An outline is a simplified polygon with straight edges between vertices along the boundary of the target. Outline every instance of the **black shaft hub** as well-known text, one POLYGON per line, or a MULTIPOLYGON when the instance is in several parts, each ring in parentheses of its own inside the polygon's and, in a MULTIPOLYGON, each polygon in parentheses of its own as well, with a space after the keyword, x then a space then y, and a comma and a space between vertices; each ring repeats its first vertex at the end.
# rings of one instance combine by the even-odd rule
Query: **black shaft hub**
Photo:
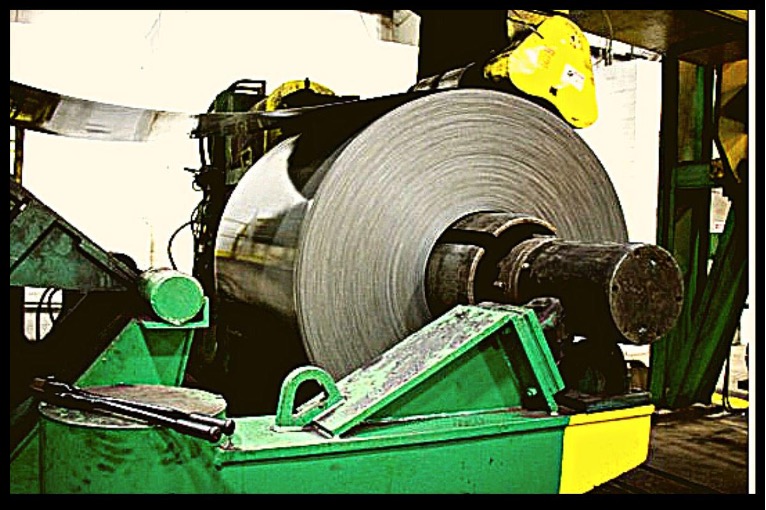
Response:
POLYGON ((427 268, 426 287, 428 302, 435 316, 458 304, 474 304, 486 301, 522 305, 537 297, 554 297, 561 301, 565 311, 567 331, 593 339, 605 339, 611 342, 645 345, 660 339, 674 324, 680 313, 683 297, 683 283, 681 271, 671 255, 659 246, 642 243, 600 243, 563 240, 555 236, 556 228, 543 220, 528 215, 497 212, 478 212, 462 218, 443 234, 432 251, 427 268))

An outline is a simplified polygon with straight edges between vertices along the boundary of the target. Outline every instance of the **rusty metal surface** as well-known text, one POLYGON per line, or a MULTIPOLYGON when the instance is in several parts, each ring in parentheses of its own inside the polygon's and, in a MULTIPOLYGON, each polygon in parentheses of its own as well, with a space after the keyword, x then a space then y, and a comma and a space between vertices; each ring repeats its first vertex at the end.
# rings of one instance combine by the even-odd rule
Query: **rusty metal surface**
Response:
POLYGON ((498 266, 498 274, 495 286, 503 293, 500 302, 508 302, 518 304, 529 299, 529 296, 522 294, 520 283, 520 275, 522 271, 527 263, 527 258, 536 250, 545 244, 553 242, 556 238, 552 236, 542 236, 535 238, 526 240, 514 246, 508 254, 499 261, 498 266))
POLYGON ((638 243, 577 243, 549 237, 529 240, 518 245, 500 264, 500 282, 508 287, 507 297, 514 303, 522 303, 536 297, 551 296, 561 299, 568 318, 567 327, 574 332, 587 335, 609 336, 617 341, 642 345, 657 341, 674 325, 679 315, 683 301, 683 283, 681 271, 672 256, 665 250, 657 246, 638 243))
POLYGON ((658 340, 674 326, 680 314, 683 301, 683 277, 677 264, 669 253, 659 246, 647 245, 638 245, 622 258, 609 283, 610 294, 609 301, 613 320, 625 338, 635 344, 645 344, 658 340))
MULTIPOLYGON (((226 402, 221 396, 197 389, 152 385, 116 385, 108 386, 87 388, 88 391, 98 395, 159 405, 175 408, 187 413, 199 413, 213 416, 222 414, 226 409, 226 402)), ((143 421, 101 412, 88 412, 60 407, 42 402, 39 408, 42 415, 49 419, 63 423, 87 427, 106 428, 146 428, 150 426, 143 421)))
POLYGON ((474 291, 477 278, 478 267, 485 253, 485 249, 472 245, 450 244, 444 243, 435 246, 429 257, 425 286, 429 309, 434 316, 438 316, 458 304, 476 304, 476 296, 474 291))
POLYGON ((538 233, 545 232, 551 235, 555 234, 555 226, 541 219, 529 215, 510 212, 494 212, 490 211, 471 214, 461 219, 451 226, 449 230, 464 232, 470 232, 490 234, 493 238, 499 239, 505 236, 509 230, 525 226, 536 226, 540 228, 533 231, 533 233, 538 233))
POLYGON ((437 316, 457 304, 474 304, 484 301, 504 301, 495 284, 498 272, 497 264, 517 244, 536 235, 555 235, 556 228, 546 221, 524 214, 497 212, 476 212, 461 218, 443 233, 429 256, 427 270, 426 293, 431 313, 437 316))

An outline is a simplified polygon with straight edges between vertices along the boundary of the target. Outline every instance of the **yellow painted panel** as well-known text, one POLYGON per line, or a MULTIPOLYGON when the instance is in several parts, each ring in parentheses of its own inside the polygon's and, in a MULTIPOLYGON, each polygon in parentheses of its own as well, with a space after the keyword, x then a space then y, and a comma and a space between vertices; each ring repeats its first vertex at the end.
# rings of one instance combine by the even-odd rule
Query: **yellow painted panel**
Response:
POLYGON ((719 16, 731 18, 741 21, 748 22, 748 10, 710 10, 706 12, 710 12, 719 16))
MULTIPOLYGON (((749 402, 750 401, 736 397, 730 396, 728 398, 730 406, 734 409, 739 410, 749 409, 749 402)), ((723 399, 721 393, 714 393, 711 397, 711 403, 717 405, 723 405, 723 399)))
POLYGON ((564 432, 561 482, 560 493, 584 493, 642 464, 647 459, 651 429, 651 416, 654 410, 652 404, 635 408, 576 415, 572 416, 564 432))

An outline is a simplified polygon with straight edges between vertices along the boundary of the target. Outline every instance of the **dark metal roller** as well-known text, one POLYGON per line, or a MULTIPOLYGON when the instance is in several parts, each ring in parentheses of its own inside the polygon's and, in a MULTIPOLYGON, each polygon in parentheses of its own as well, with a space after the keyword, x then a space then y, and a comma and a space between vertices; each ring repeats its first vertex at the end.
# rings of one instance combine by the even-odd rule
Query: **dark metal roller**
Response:
MULTIPOLYGON (((555 226, 557 236, 565 240, 626 243, 627 235, 622 212, 611 182, 595 155, 573 130, 553 114, 522 98, 491 90, 465 89, 439 92, 414 99, 382 115, 328 154, 310 161, 300 155, 303 135, 286 140, 259 160, 242 179, 226 206, 217 241, 216 271, 221 295, 289 319, 297 328, 308 359, 340 378, 378 355, 434 318, 426 296, 427 264, 438 239, 457 221, 477 212, 502 212, 531 216, 555 226)), ((253 360, 253 371, 276 368, 273 355, 253 360)), ((272 339, 264 332, 263 352, 277 350, 287 339, 272 339)))
POLYGON ((507 302, 506 294, 500 289, 502 282, 498 282, 498 264, 517 244, 536 235, 555 235, 555 227, 537 218, 522 214, 494 212, 482 212, 468 215, 457 222, 444 232, 431 252, 427 266, 426 294, 431 314, 439 315, 458 304, 477 304, 483 301, 507 302))
POLYGON ((644 345, 659 340, 675 323, 681 311, 683 300, 683 277, 680 269, 670 253, 658 246, 641 243, 584 243, 560 240, 553 237, 541 237, 521 242, 499 263, 498 281, 506 293, 500 301, 522 304, 536 297, 555 297, 561 300, 567 315, 567 326, 572 332, 606 341, 644 345))

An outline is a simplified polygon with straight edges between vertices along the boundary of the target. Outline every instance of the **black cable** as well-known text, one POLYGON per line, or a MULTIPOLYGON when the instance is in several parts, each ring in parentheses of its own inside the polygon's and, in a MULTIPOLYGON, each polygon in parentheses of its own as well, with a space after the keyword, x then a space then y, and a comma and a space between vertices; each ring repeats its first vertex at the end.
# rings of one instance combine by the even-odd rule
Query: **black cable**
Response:
POLYGON ((177 270, 177 266, 174 260, 172 253, 172 246, 176 236, 185 228, 192 225, 192 220, 186 222, 176 229, 170 237, 167 246, 167 253, 171 266, 175 270, 177 270))
MULTIPOLYGON (((201 169, 203 169, 209 165, 206 154, 209 151, 206 151, 205 142, 209 138, 203 137, 199 139, 198 147, 200 159, 201 169)), ((215 101, 212 101, 207 109, 207 113, 213 113, 215 106, 215 101)))
POLYGON ((189 227, 190 226, 193 238, 195 252, 196 252, 201 229, 200 221, 205 205, 205 199, 203 198, 194 208, 191 214, 190 219, 177 228, 170 236, 167 246, 167 253, 171 266, 174 270, 178 270, 172 252, 172 246, 176 237, 184 228, 189 227))

